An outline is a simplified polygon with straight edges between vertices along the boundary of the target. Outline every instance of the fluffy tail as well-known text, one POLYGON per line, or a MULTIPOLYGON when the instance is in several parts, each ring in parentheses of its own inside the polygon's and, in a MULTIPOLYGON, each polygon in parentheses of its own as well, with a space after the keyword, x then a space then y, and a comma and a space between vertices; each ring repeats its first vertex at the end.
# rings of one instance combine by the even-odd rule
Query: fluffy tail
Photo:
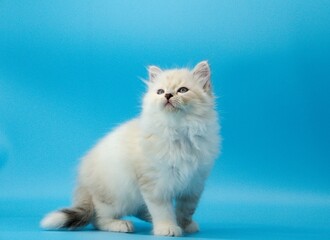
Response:
POLYGON ((52 212, 45 216, 40 223, 41 227, 45 229, 52 230, 56 229, 65 228, 73 230, 84 226, 88 224, 93 216, 94 212, 94 209, 91 197, 87 191, 79 187, 76 192, 75 206, 71 208, 67 208, 52 212))

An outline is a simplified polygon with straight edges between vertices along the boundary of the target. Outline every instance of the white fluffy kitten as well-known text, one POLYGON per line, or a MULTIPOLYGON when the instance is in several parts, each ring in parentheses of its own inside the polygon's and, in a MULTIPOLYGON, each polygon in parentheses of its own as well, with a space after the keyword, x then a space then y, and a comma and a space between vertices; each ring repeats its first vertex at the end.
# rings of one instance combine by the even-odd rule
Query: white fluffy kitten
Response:
POLYGON ((191 233, 199 230, 197 224, 192 219, 204 186, 205 181, 211 169, 219 151, 220 145, 219 128, 217 114, 214 108, 214 99, 210 83, 210 69, 207 62, 203 61, 196 65, 193 70, 183 69, 162 70, 154 65, 149 67, 149 81, 146 81, 148 89, 143 99, 143 107, 141 115, 137 118, 123 124, 111 132, 96 145, 83 159, 80 167, 77 187, 73 207, 50 213, 41 222, 41 226, 46 229, 53 229, 66 228, 73 229, 84 226, 91 222, 100 230, 119 232, 133 232, 132 222, 120 219, 125 216, 132 215, 153 223, 153 231, 154 235, 173 236, 182 236, 182 231, 191 233))

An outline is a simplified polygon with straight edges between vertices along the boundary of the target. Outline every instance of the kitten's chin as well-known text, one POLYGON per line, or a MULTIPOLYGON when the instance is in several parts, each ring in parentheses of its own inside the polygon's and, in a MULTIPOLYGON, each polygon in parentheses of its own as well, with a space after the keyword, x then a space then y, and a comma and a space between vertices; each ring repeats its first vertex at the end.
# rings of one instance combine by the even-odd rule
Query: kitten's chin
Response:
POLYGON ((164 104, 163 109, 167 112, 177 112, 179 109, 172 104, 171 102, 168 102, 164 104))

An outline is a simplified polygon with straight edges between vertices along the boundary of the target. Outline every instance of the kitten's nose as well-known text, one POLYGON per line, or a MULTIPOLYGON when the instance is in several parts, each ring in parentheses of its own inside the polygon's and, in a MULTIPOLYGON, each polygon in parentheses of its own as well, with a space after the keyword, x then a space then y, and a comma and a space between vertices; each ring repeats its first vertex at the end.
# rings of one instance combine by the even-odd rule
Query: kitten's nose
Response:
POLYGON ((166 93, 165 96, 166 99, 168 100, 172 97, 174 96, 170 93, 166 93))

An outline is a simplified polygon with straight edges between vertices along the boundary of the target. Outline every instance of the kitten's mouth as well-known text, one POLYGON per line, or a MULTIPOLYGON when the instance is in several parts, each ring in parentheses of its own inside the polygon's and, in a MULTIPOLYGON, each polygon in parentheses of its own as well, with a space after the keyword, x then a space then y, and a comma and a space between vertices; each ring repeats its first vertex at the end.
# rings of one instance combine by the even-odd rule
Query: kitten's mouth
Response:
POLYGON ((172 109, 170 110, 175 109, 174 105, 169 101, 167 101, 164 105, 165 108, 168 109, 172 109))
POLYGON ((174 107, 172 103, 168 101, 168 102, 165 103, 165 106, 169 106, 167 105, 174 107))

